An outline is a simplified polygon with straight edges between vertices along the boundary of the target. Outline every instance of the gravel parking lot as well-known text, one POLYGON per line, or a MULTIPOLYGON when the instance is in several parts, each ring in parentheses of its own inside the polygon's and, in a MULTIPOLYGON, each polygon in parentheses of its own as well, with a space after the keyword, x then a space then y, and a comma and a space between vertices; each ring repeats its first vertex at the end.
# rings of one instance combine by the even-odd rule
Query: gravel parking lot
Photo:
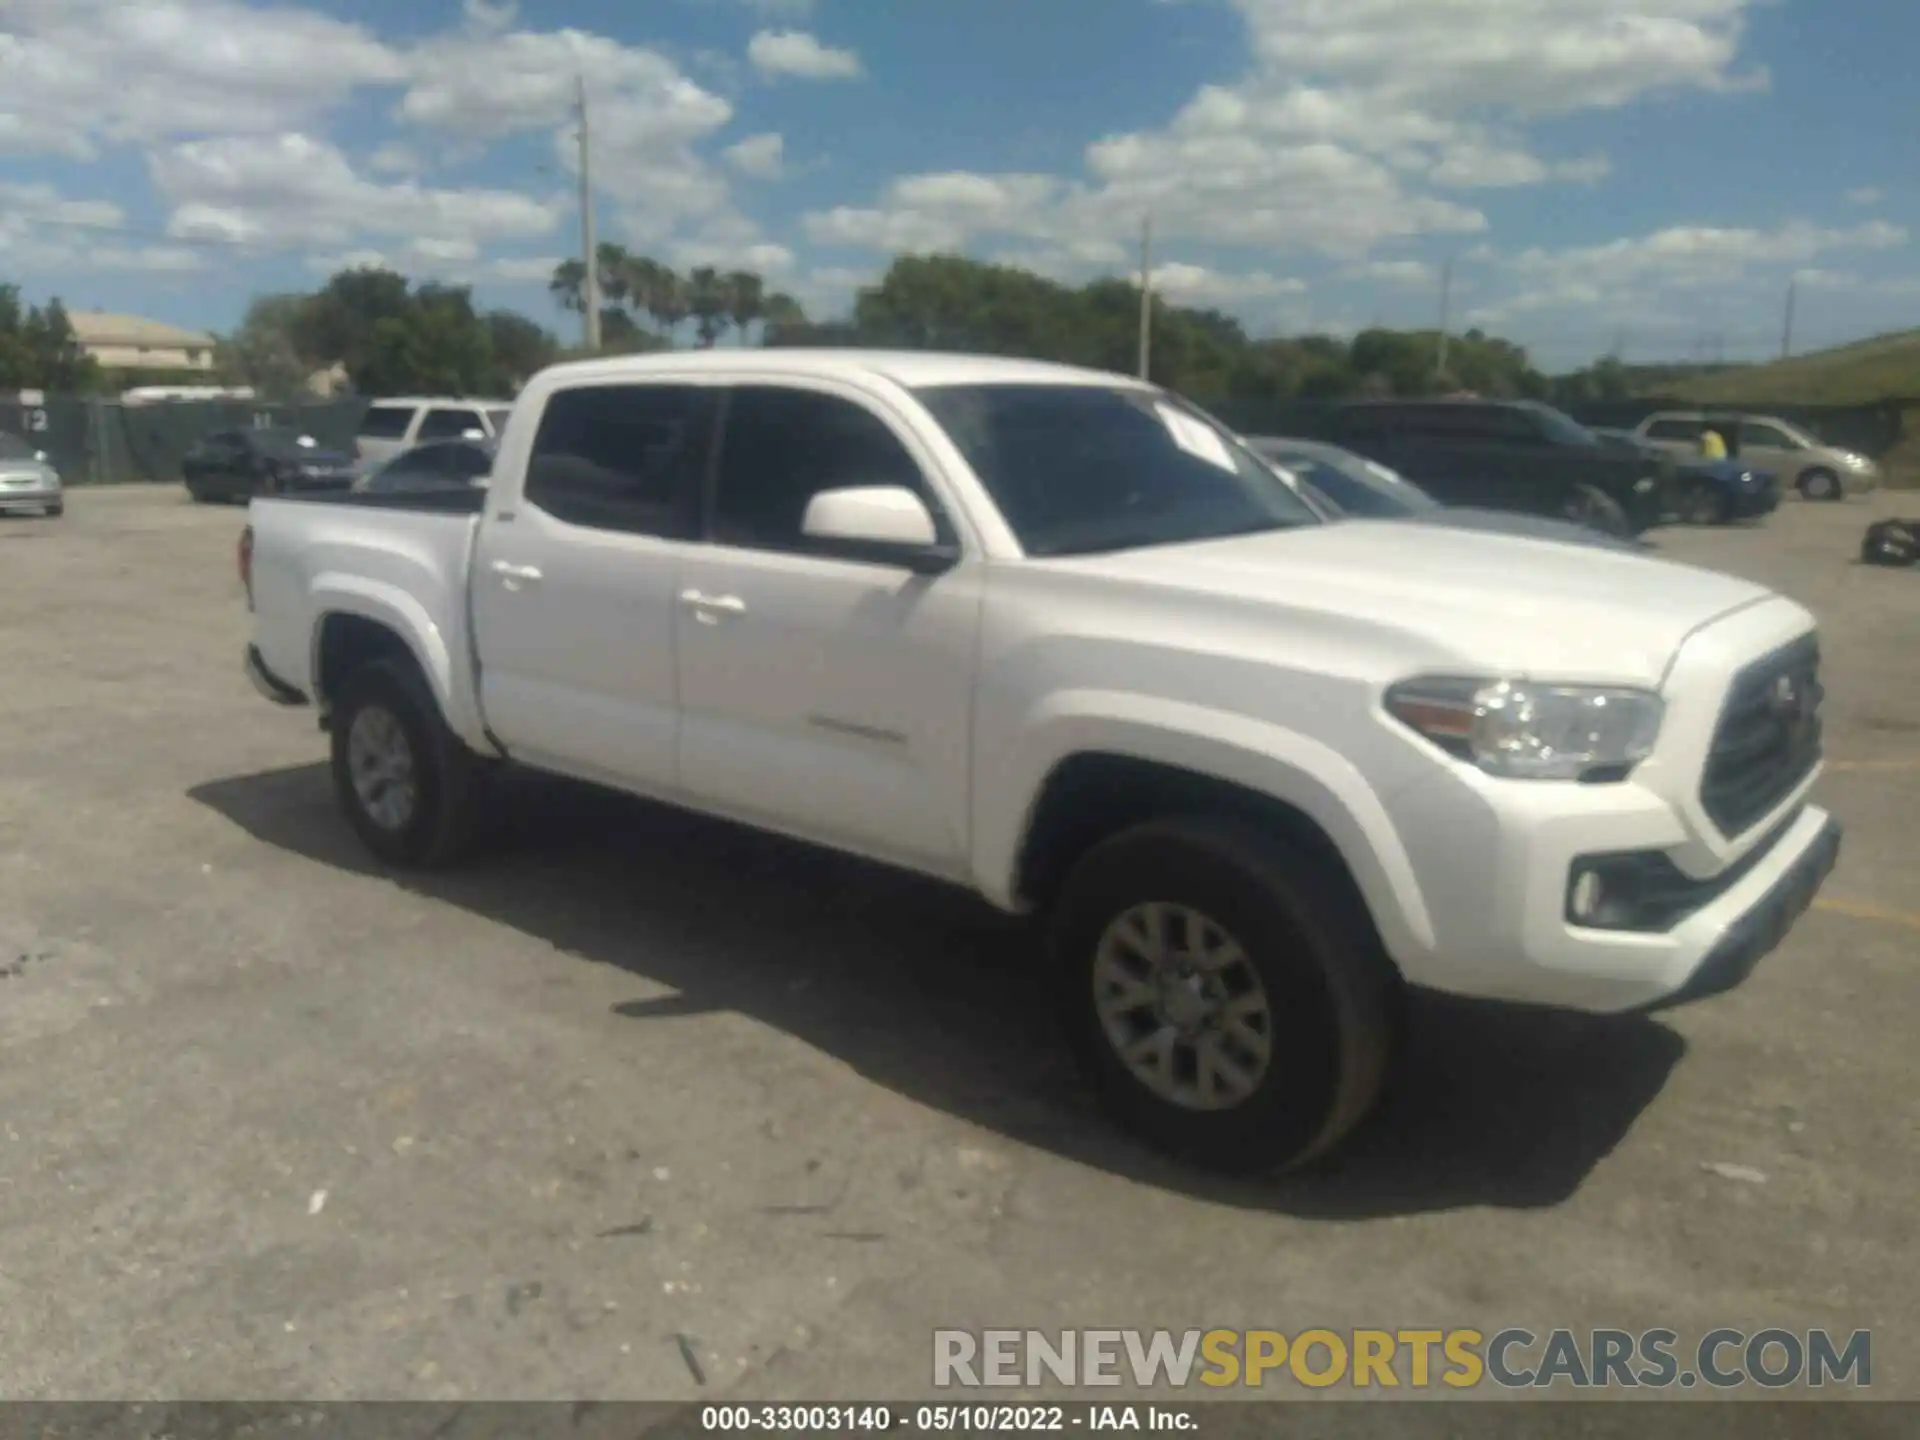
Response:
POLYGON ((1105 1127, 1051 1044, 1025 933, 934 887, 723 826, 552 784, 517 785, 486 857, 463 874, 402 883, 375 873, 334 811, 312 715, 260 702, 238 668, 248 623, 232 560, 242 512, 191 507, 174 488, 74 492, 64 519, 0 522, 0 1396, 503 1398, 914 1397, 926 1389, 935 1326, 1469 1326, 1873 1329, 1874 1391, 1920 1399, 1920 1310, 1907 1257, 1919 1236, 1920 900, 1908 841, 1920 776, 1920 576, 1858 566, 1860 529, 1913 496, 1787 507, 1761 528, 1662 532, 1663 551, 1774 584, 1821 615, 1829 661, 1829 804, 1848 826, 1848 850, 1817 908, 1743 990, 1663 1017, 1596 1021, 1423 1002, 1408 1074, 1385 1114, 1334 1170, 1281 1183, 1217 1183, 1155 1161, 1105 1127))

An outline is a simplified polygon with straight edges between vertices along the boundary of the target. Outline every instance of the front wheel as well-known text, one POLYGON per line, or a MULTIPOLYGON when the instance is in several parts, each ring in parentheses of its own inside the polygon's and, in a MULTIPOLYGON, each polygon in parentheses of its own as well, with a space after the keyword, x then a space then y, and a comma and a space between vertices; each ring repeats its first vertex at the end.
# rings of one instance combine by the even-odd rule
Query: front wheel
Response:
POLYGON ((1730 506, 1727 494, 1712 482, 1700 481, 1692 485, 1686 494, 1683 505, 1683 513, 1688 522, 1695 525, 1714 526, 1725 523, 1729 517, 1730 506))
POLYGON ((437 867, 454 863, 470 852, 477 836, 482 763, 446 725, 425 682, 410 663, 378 659, 353 672, 342 685, 331 714, 331 765, 337 799, 358 836, 380 859, 405 867, 437 867))
POLYGON ((1824 468, 1814 468, 1802 474, 1797 482, 1801 495, 1809 501, 1837 501, 1843 498, 1843 487, 1839 477, 1835 472, 1824 468))
POLYGON ((56 501, 47 505, 44 510, 44 515, 48 518, 58 518, 64 514, 64 501, 56 501))
POLYGON ((1106 1106, 1120 1121, 1159 1149, 1207 1168, 1242 1173, 1291 1169, 1328 1152, 1370 1113, 1385 1083, 1396 1032, 1399 982, 1345 873, 1311 850, 1234 821, 1195 818, 1144 824, 1099 844, 1075 866, 1055 907, 1051 938, 1063 1012, 1075 1049, 1106 1106))
POLYGON ((1564 508, 1565 517, 1573 522, 1615 537, 1626 538, 1632 529, 1625 511, 1617 501, 1593 486, 1581 484, 1573 487, 1564 508))

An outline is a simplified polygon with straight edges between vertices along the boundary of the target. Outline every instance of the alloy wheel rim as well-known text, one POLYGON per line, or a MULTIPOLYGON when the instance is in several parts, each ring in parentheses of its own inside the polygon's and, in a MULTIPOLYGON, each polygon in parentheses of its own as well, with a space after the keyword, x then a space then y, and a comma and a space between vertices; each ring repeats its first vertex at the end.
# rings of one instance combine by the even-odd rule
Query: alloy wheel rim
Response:
POLYGON ((1168 901, 1136 905, 1112 920, 1098 941, 1092 971, 1093 1000, 1102 1033, 1132 1077, 1157 1097, 1188 1110, 1218 1111, 1242 1104, 1258 1090, 1273 1062, 1273 1016, 1265 988, 1246 950, 1222 925, 1191 907, 1168 901))
POLYGON ((404 829, 414 815, 418 797, 413 752, 403 726, 390 710, 372 704, 356 713, 348 733, 348 768, 357 799, 365 815, 381 829, 394 832, 404 829))

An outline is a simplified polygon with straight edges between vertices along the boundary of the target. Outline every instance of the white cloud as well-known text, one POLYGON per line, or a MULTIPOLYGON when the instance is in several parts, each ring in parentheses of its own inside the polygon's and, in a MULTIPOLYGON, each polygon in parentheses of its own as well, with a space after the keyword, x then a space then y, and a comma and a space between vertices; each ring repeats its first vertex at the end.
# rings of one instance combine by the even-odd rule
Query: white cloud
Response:
POLYGON ((0 268, 10 273, 82 273, 105 271, 149 273, 183 273, 206 268, 206 258, 189 247, 141 242, 126 236, 124 211, 112 201, 67 198, 47 184, 0 182, 0 268))
POLYGON ((1874 206, 1880 204, 1884 198, 1884 192, 1876 187, 1867 186, 1849 190, 1844 197, 1848 203, 1863 206, 1874 206))
POLYGON ((1151 273, 1155 292, 1176 303, 1204 307, 1237 305, 1304 293, 1308 289, 1304 281, 1290 277, 1276 277, 1264 271, 1245 273, 1224 273, 1203 267, 1178 262, 1156 265, 1151 273))
POLYGON ((1554 251, 1536 247, 1493 263, 1495 275, 1517 283, 1509 297, 1476 308, 1468 317, 1479 323, 1496 323, 1510 317, 1544 311, 1603 309, 1622 319, 1673 314, 1675 294, 1694 296, 1709 288, 1731 286, 1768 267, 1805 267, 1830 252, 1887 250, 1907 243, 1904 228, 1877 219, 1849 228, 1820 227, 1805 221, 1792 221, 1770 230, 1699 225, 1672 226, 1647 235, 1554 251))
POLYGON ((863 71, 857 52, 825 46, 812 33, 795 30, 763 30, 752 36, 747 49, 748 60, 763 76, 823 80, 858 78, 863 71))
POLYGON ((262 134, 296 128, 328 112, 360 85, 396 83, 406 72, 401 57, 361 27, 307 9, 258 7, 233 0, 8 0, 0 43, 0 71, 7 79, 0 97, 0 148, 83 158, 100 142, 147 141, 197 134, 262 134))
POLYGON ((741 174, 758 179, 775 179, 782 173, 784 160, 784 139, 779 133, 763 133, 747 137, 726 148, 721 154, 741 174))
POLYGON ((290 133, 272 137, 237 137, 181 143, 153 153, 148 164, 156 188, 174 207, 168 233, 179 239, 206 239, 271 248, 298 245, 344 246, 364 234, 393 235, 432 244, 539 237, 554 231, 565 206, 506 190, 430 188, 411 182, 381 184, 359 176, 336 146, 301 134, 290 133))
POLYGON ((368 168, 377 173, 393 175, 417 175, 424 167, 421 158, 411 147, 397 142, 380 145, 368 159, 368 168))

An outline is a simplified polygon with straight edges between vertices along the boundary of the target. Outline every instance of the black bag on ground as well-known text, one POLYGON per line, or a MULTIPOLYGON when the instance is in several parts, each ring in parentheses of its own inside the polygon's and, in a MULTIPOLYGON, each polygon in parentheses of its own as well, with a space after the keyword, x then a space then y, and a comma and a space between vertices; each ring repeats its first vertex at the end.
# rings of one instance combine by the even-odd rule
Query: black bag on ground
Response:
POLYGON ((1863 563, 1891 567, 1908 567, 1920 556, 1920 520, 1885 519, 1867 526, 1860 555, 1863 563))

